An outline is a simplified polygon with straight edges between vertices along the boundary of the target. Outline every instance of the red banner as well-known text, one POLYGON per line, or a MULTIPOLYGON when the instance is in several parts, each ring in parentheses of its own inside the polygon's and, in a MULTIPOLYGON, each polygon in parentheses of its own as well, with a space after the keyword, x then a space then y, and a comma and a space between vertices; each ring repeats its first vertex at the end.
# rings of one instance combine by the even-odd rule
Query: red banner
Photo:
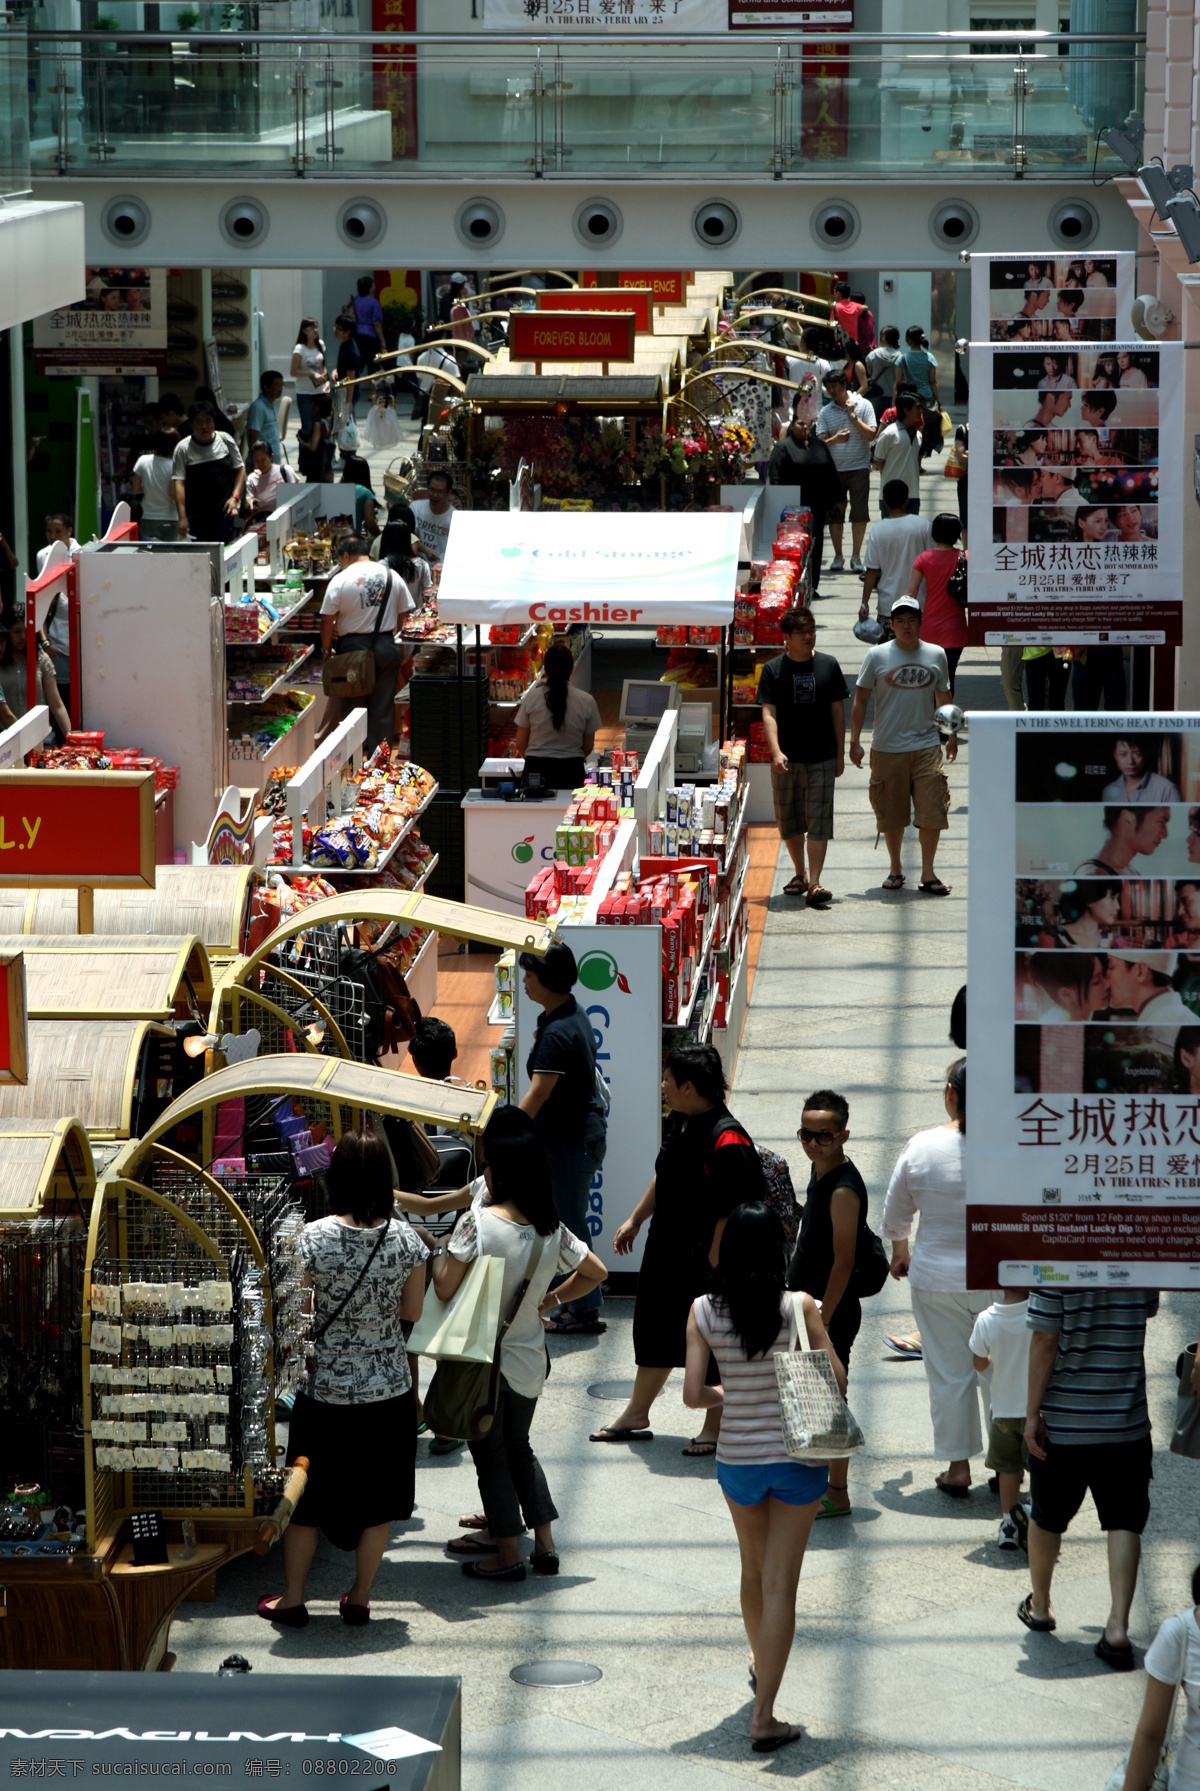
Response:
POLYGON ((1029 1265, 1028 1285, 1068 1285, 1067 1270, 1055 1274, 1054 1264, 1095 1265, 1094 1275, 1071 1270, 1069 1285, 1093 1282, 1102 1286, 1126 1284, 1163 1288, 1196 1286, 1193 1265, 1200 1256, 1200 1207, 992 1206, 977 1205, 967 1208, 967 1287, 983 1290, 1000 1286, 1001 1263, 1029 1265))
POLYGON ((1014 645, 1023 637, 1023 644, 1054 640, 1066 645, 1084 636, 1099 635, 1102 641, 1122 645, 1181 645, 1182 605, 1166 600, 1129 598, 1116 601, 1081 598, 1059 601, 1048 598, 1036 601, 1016 599, 1010 602, 972 602, 969 613, 969 642, 974 645, 1014 645), (1012 635, 1012 643, 1003 637, 1012 635))
POLYGON ((509 325, 509 353, 511 361, 557 362, 603 361, 632 362, 635 358, 635 319, 631 311, 611 315, 595 312, 553 316, 538 312, 512 312, 509 325))
POLYGON ((79 887, 155 887, 154 776, 148 772, 67 772, 22 769, 0 772, 0 885, 37 885, 79 887))
MULTIPOLYGON (((669 271, 627 271, 618 273, 618 289, 647 287, 652 290, 654 305, 678 305, 686 302, 686 290, 689 274, 682 270, 669 271)), ((597 289, 598 276, 595 269, 579 273, 579 286, 590 290, 597 289)))
POLYGON ((652 293, 647 285, 640 288, 609 288, 593 290, 565 289, 539 291, 537 302, 538 311, 546 312, 632 312, 635 319, 635 332, 650 334, 653 328, 651 314, 652 293))
MULTIPOLYGON (((384 43, 373 46, 373 105, 391 115, 391 160, 416 159, 418 152, 417 125, 417 68, 415 51, 391 53, 384 43)), ((371 0, 372 30, 388 33, 413 33, 417 27, 417 0, 371 0)))

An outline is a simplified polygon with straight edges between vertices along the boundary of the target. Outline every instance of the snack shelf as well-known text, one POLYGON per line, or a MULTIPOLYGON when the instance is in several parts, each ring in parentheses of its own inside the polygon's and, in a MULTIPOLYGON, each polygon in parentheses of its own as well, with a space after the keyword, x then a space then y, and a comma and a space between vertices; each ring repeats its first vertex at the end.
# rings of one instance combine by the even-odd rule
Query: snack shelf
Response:
MULTIPOLYGON (((440 786, 435 784, 416 810, 411 814, 381 855, 374 866, 352 868, 332 867, 332 875, 360 878, 375 876, 387 868, 402 844, 436 796, 440 786)), ((331 874, 331 868, 327 867, 326 871, 320 874, 331 874)))
POLYGON ((305 706, 296 716, 291 728, 277 739, 262 757, 248 759, 229 757, 229 781, 247 787, 265 787, 277 766, 305 760, 312 752, 312 711, 316 696, 306 692, 302 694, 305 706))
POLYGON ((309 646, 305 651, 290 661, 271 685, 259 695, 254 697, 233 696, 226 692, 227 706, 259 707, 280 692, 301 667, 311 658, 315 650, 315 646, 309 646))
MULTIPOLYGON (((312 599, 313 593, 305 591, 300 600, 288 610, 279 616, 266 632, 253 641, 230 637, 226 633, 226 645, 232 647, 243 647, 253 649, 264 645, 279 633, 287 629, 288 624, 312 599)), ((235 610, 240 606, 228 605, 227 610, 235 610)))
POLYGON ((501 995, 497 994, 488 1008, 487 1021, 489 1026, 507 1027, 512 1024, 513 1012, 511 1005, 507 1013, 498 1012, 501 999, 501 995))
POLYGON ((700 949, 697 954, 691 992, 687 1002, 681 1008, 676 1020, 663 1023, 672 1030, 687 1028, 690 1024, 695 1011, 704 967, 711 952, 716 915, 716 902, 710 908, 700 949))

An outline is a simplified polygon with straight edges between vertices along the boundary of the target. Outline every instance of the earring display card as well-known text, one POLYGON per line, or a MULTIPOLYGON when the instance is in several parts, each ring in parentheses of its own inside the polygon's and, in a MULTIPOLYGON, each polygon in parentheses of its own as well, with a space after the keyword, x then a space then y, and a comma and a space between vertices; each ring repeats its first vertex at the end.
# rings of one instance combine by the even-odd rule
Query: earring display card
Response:
POLYGON ((135 1566, 165 1565, 167 1561, 167 1547, 161 1512, 155 1511, 134 1513, 130 1519, 130 1525, 135 1566))

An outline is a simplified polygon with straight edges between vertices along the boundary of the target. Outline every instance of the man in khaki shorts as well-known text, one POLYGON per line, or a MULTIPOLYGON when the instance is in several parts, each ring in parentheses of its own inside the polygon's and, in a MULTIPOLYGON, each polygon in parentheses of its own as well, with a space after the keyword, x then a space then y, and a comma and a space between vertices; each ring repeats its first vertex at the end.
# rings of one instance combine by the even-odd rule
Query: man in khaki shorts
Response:
MULTIPOLYGON (((928 895, 947 896, 951 889, 935 875, 934 861, 939 834, 948 824, 949 788, 943 768, 943 755, 934 716, 938 706, 952 702, 948 664, 943 649, 919 640, 921 612, 918 600, 905 594, 894 601, 890 619, 895 639, 869 649, 858 675, 851 717, 850 761, 861 769, 864 757, 861 734, 870 695, 875 703, 870 765, 870 800, 889 852, 890 868, 882 888, 896 892, 905 882, 900 855, 904 832, 911 819, 918 829, 922 862, 920 890, 928 895)), ((948 736, 945 757, 952 762, 957 756, 957 735, 948 736)))

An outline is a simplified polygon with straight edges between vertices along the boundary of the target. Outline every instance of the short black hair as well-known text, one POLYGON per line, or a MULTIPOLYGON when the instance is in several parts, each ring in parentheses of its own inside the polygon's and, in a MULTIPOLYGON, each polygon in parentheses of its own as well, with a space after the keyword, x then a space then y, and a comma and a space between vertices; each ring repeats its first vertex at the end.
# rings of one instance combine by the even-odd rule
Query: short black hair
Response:
POLYGON ((184 414, 184 406, 180 397, 175 392, 169 392, 164 394, 160 393, 158 403, 160 411, 165 414, 168 410, 179 415, 184 414))
POLYGON ((452 1065, 457 1055, 456 1037, 453 1028, 446 1022, 432 1016, 423 1016, 416 1024, 409 1045, 409 1053, 414 1064, 422 1075, 430 1079, 443 1080, 450 1074, 452 1065))
POLYGON ((1074 310, 1080 309, 1084 302, 1084 293, 1077 289, 1064 289, 1059 292, 1058 298, 1059 308, 1067 305, 1074 310))
POLYGON ((432 486, 435 479, 443 481, 448 492, 453 491, 453 479, 450 473, 442 468, 435 467, 427 475, 426 482, 427 488, 432 486))
POLYGON ((392 1215, 394 1204, 391 1157, 383 1138, 369 1131, 347 1131, 335 1148, 326 1172, 326 1186, 330 1212, 334 1214, 349 1213, 360 1226, 392 1215))
POLYGON ((188 408, 187 415, 188 420, 193 422, 200 417, 207 416, 215 418, 217 414, 212 404, 205 400, 197 400, 188 408))
POLYGON ((61 510, 47 513, 45 523, 56 522, 62 524, 70 531, 73 527, 73 518, 69 512, 61 510))
POLYGON ((365 296, 373 292, 373 287, 374 283, 372 277, 368 275, 363 275, 358 278, 356 283, 358 295, 365 296))
POLYGON ((957 517, 949 513, 940 513, 932 519, 931 528, 932 539, 940 546, 951 547, 957 543, 961 535, 961 523, 957 517))
POLYGON ((715 1046, 698 1044, 676 1046, 669 1052, 665 1065, 678 1087, 690 1082, 700 1098, 716 1103, 723 1102, 727 1091, 727 1084, 721 1057, 715 1046))
POLYGON ((359 536, 355 534, 346 534, 339 538, 335 547, 336 553, 340 556, 345 555, 354 556, 367 554, 368 550, 367 543, 359 536))
POLYGON ((882 327, 879 333, 881 343, 891 346, 899 346, 900 335, 898 327, 894 325, 887 325, 882 327))
POLYGON ((260 375, 260 391, 265 395, 273 382, 277 379, 282 381, 283 377, 282 373, 277 370, 268 369, 260 375))
POLYGON ((914 324, 908 327, 905 333, 905 340, 918 346, 922 344, 924 333, 922 326, 914 324))
POLYGON ((1081 392, 1081 404, 1086 402, 1090 408, 1103 412, 1105 422, 1110 418, 1118 403, 1118 395, 1115 391, 1100 388, 1081 392))
POLYGON ((839 1129, 845 1130, 849 1116, 849 1105, 844 1096, 829 1089, 821 1089, 813 1092, 803 1104, 802 1112, 812 1111, 829 1111, 833 1113, 837 1121, 839 1129))
POLYGON ((840 298, 848 298, 850 295, 850 287, 848 281, 844 280, 839 280, 834 283, 834 292, 840 298))
POLYGON ((363 457, 351 454, 345 457, 342 474, 341 483, 361 484, 373 493, 373 487, 371 481, 371 470, 369 464, 363 457))
POLYGON ((532 972, 546 988, 557 994, 568 994, 578 979, 577 963, 571 948, 562 941, 554 940, 543 958, 527 952, 521 953, 518 960, 520 969, 524 972, 532 972))
POLYGON ((817 627, 816 618, 806 606, 800 605, 787 608, 780 619, 780 629, 785 636, 794 631, 815 631, 817 627))
POLYGON ((904 481, 899 479, 892 479, 885 482, 882 488, 881 494, 883 502, 888 509, 901 509, 907 506, 910 496, 908 484, 904 481))

